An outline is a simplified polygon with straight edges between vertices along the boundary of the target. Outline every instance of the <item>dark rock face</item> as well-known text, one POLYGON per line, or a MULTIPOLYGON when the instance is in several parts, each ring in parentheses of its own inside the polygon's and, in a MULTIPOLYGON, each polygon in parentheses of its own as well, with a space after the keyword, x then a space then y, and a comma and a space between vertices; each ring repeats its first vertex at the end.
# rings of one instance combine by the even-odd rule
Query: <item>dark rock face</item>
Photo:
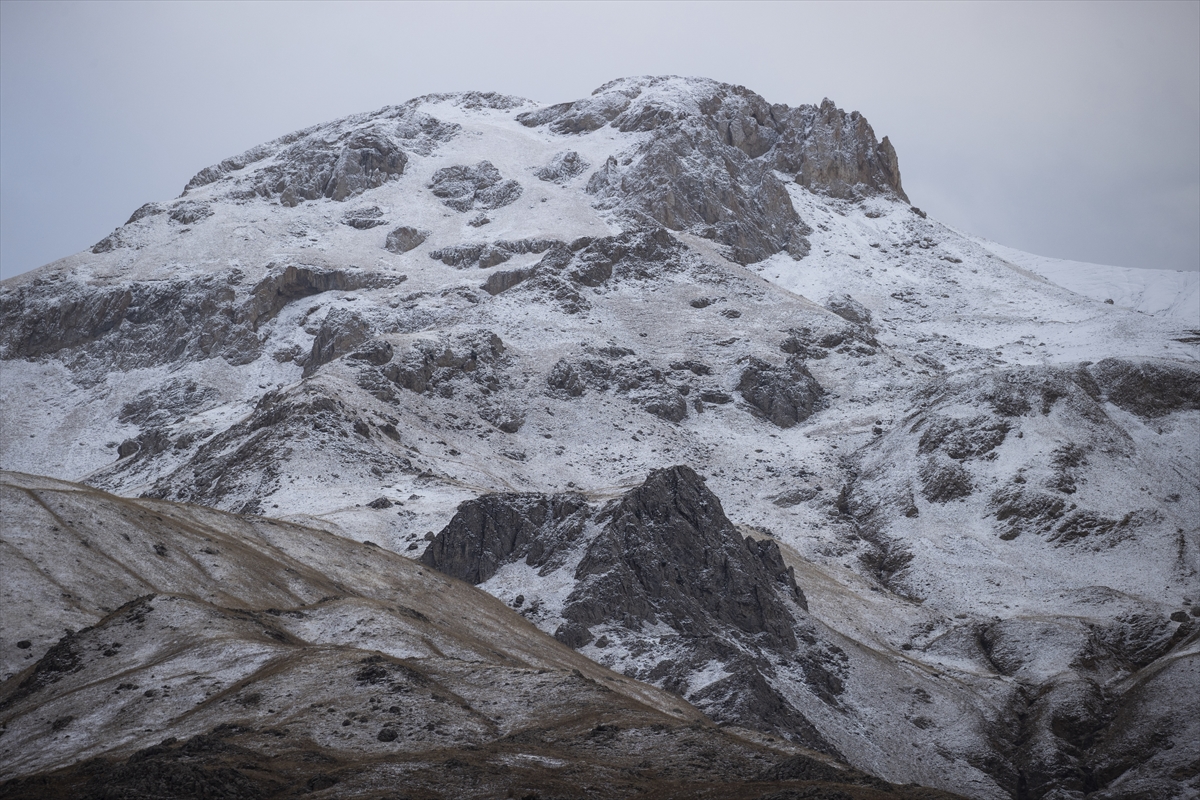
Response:
POLYGON ((472 166, 460 165, 443 168, 434 173, 429 186, 433 193, 452 209, 461 212, 477 209, 488 210, 499 208, 514 202, 522 193, 521 185, 512 179, 505 180, 497 169, 487 160, 472 166))
POLYGON ((442 143, 455 136, 461 126, 445 123, 415 109, 423 100, 419 98, 399 106, 386 108, 373 114, 347 120, 358 127, 335 126, 316 126, 291 133, 201 170, 185 186, 183 195, 196 188, 224 180, 235 185, 231 195, 240 200, 257 196, 269 198, 291 189, 289 199, 315 199, 322 196, 340 200, 377 186, 401 174, 408 158, 396 145, 397 138, 409 151, 428 156, 442 143), (265 168, 242 173, 247 167, 261 163, 273 155, 277 162, 265 168))
POLYGON ((628 168, 612 158, 590 178, 587 189, 606 207, 631 206, 670 230, 689 231, 728 246, 731 259, 744 264, 756 262, 789 247, 795 237, 796 250, 803 250, 802 238, 806 229, 791 204, 787 191, 766 164, 752 160, 737 150, 722 145, 711 130, 701 127, 691 131, 681 127, 660 133, 628 168), (696 160, 712 167, 698 170, 691 166, 696 160))
POLYGON ((383 366, 390 362, 394 353, 392 345, 384 340, 375 340, 351 354, 350 358, 366 362, 376 366, 383 366))
POLYGON ((857 112, 848 113, 836 107, 832 101, 826 99, 818 106, 804 105, 778 114, 780 138, 776 147, 775 168, 794 174, 799 185, 839 198, 850 199, 863 194, 881 194, 894 196, 906 202, 908 198, 902 189, 897 155, 887 136, 876 144, 874 132, 865 118, 857 112))
POLYGON ((211 403, 221 395, 216 388, 201 386, 189 379, 174 379, 155 389, 143 391, 134 399, 124 404, 119 412, 118 422, 133 424, 142 427, 165 424, 176 418, 193 412, 211 403))
POLYGON ((356 313, 340 308, 331 310, 322 322, 314 338, 310 354, 304 366, 303 377, 312 376, 323 365, 352 351, 371 337, 372 329, 369 323, 356 313))
POLYGON ((599 287, 615 280, 642 280, 667 273, 682 271, 690 263, 687 249, 662 228, 639 225, 614 237, 584 237, 567 244, 551 241, 544 251, 540 249, 545 240, 521 240, 517 242, 499 242, 494 245, 467 245, 442 251, 442 255, 467 266, 477 263, 481 266, 508 260, 508 248, 516 252, 545 252, 543 258, 532 266, 507 272, 501 277, 490 278, 482 287, 493 295, 520 286, 518 292, 529 301, 554 305, 567 314, 579 313, 590 309, 590 304, 581 293, 580 287, 599 287))
POLYGON ((512 256, 529 253, 542 253, 559 243, 554 240, 540 239, 520 239, 522 240, 500 241, 492 243, 477 243, 456 245, 431 251, 430 257, 447 265, 461 269, 473 267, 488 268, 508 261, 512 256))
POLYGON ((824 391, 801 361, 793 358, 783 367, 776 367, 757 358, 751 358, 741 376, 737 390, 757 414, 782 428, 791 427, 811 416, 819 407, 824 391))
POLYGON ((514 287, 531 276, 535 270, 531 269, 521 269, 498 271, 489 274, 488 278, 480 288, 494 296, 514 287))
POLYGON ((671 657, 639 672, 637 678, 686 694, 690 676, 718 660, 730 675, 687 696, 715 719, 771 732, 831 753, 837 752, 772 684, 777 664, 796 662, 817 695, 836 707, 845 655, 819 642, 796 616, 795 606, 806 610, 806 600, 774 541, 743 538, 724 515, 719 501, 691 468, 679 466, 652 472, 644 484, 596 514, 579 495, 497 494, 462 503, 450 524, 437 535, 420 560, 427 565, 472 582, 484 582, 505 564, 523 560, 544 575, 569 568, 570 558, 582 556, 572 574, 574 585, 553 636, 576 649, 596 641, 607 647, 617 625, 631 637, 625 647, 636 646, 643 625, 666 624, 677 633, 658 643, 671 657), (589 542, 582 537, 588 523, 604 525, 589 542), (610 633, 598 640, 591 628, 606 625, 610 633))
POLYGON ((918 444, 918 452, 925 455, 939 450, 956 461, 985 455, 1003 443, 1010 428, 1010 423, 1004 419, 988 415, 979 415, 968 419, 963 419, 941 416, 934 416, 925 428, 918 444))
MULTIPOLYGON (((249 417, 193 448, 182 465, 156 481, 144 496, 236 510, 240 513, 262 514, 262 499, 280 486, 279 462, 296 440, 307 440, 318 434, 330 441, 358 443, 349 445, 362 464, 378 469, 381 474, 412 470, 411 463, 379 449, 367 447, 362 437, 371 435, 370 428, 353 409, 306 382, 291 393, 271 391, 262 396, 249 417)), ((118 462, 110 471, 128 469, 136 457, 118 462)), ((160 428, 149 432, 162 434, 160 428)))
POLYGON ((1200 409, 1200 368, 1175 363, 1148 361, 1137 364, 1117 359, 1106 359, 1089 368, 1105 399, 1123 409, 1144 417, 1157 417, 1175 410, 1200 409))
POLYGON ((420 562, 452 576, 478 585, 492 577, 501 566, 520 560, 546 574, 557 565, 555 561, 578 539, 591 515, 591 510, 581 495, 496 494, 461 503, 455 515, 424 552, 420 562))
POLYGON ((699 636, 710 632, 714 624, 725 624, 749 634, 764 634, 775 647, 795 648, 794 620, 779 597, 785 595, 804 606, 803 596, 774 542, 743 539, 725 516, 718 499, 704 485, 703 480, 689 468, 682 466, 652 472, 644 485, 626 494, 599 536, 590 544, 574 575, 580 586, 571 594, 563 616, 584 625, 613 621, 632 626, 662 621, 681 632, 699 636))
POLYGON ((362 271, 289 266, 275 269, 247 291, 240 287, 241 271, 235 270, 195 278, 100 287, 77 284, 65 286, 31 283, 0 296, 0 350, 6 358, 33 358, 62 353, 81 367, 94 360, 98 369, 127 369, 177 361, 221 357, 233 364, 249 363, 261 355, 263 340, 258 328, 271 320, 291 301, 323 292, 392 285, 405 278, 362 271), (116 335, 122 340, 119 348, 108 346, 107 340, 116 335))
POLYGON ((463 377, 492 391, 500 389, 500 382, 495 369, 501 365, 505 347, 501 339, 492 332, 482 331, 460 337, 456 342, 421 342, 414 346, 413 350, 398 361, 387 365, 383 374, 398 386, 418 393, 436 392, 444 396, 452 396, 455 382, 463 377))
POLYGON ((920 470, 922 496, 932 502, 943 503, 968 496, 974 491, 970 475, 960 464, 935 458, 929 458, 920 470))
POLYGON ((536 177, 543 181, 559 183, 565 183, 581 174, 589 168, 590 164, 576 152, 572 150, 568 150, 556 155, 550 163, 535 172, 536 177))
POLYGON ((376 206, 351 210, 342 216, 342 223, 358 230, 365 230, 387 224, 383 218, 383 211, 376 206))
POLYGON ((552 395, 562 397, 579 397, 589 388, 599 391, 613 391, 627 396, 645 410, 669 422, 678 422, 687 417, 687 405, 681 391, 666 382, 663 372, 645 360, 635 358, 633 352, 617 348, 601 348, 594 352, 601 358, 588 358, 573 362, 563 359, 555 364, 546 381, 552 395))
POLYGON ((209 204, 190 201, 181 201, 171 208, 168 215, 170 219, 178 223, 188 225, 193 224, 213 214, 212 210, 209 204))
POLYGON ((865 356, 875 355, 879 345, 868 327, 856 324, 847 325, 812 327, 807 326, 789 329, 789 335, 780 345, 780 351, 804 360, 818 360, 826 358, 833 351, 838 353, 865 356))
POLYGON ((342 201, 401 176, 407 163, 407 156, 391 139, 382 133, 368 130, 355 132, 335 143, 328 143, 323 136, 305 137, 276 156, 276 164, 260 171, 252 193, 268 198, 278 195, 280 203, 286 206, 295 206, 305 201, 323 198, 342 201))
POLYGON ((843 294, 830 297, 825 304, 826 308, 846 320, 857 325, 865 327, 870 325, 872 318, 871 311, 848 294, 843 294))
POLYGON ((400 226, 391 231, 386 238, 385 249, 396 254, 402 254, 416 248, 426 240, 428 234, 415 228, 407 226, 400 226))
POLYGON ((794 108, 770 104, 745 88, 707 81, 672 78, 630 78, 607 83, 588 98, 518 115, 518 120, 530 127, 544 125, 562 135, 585 134, 608 124, 624 132, 647 131, 654 135, 623 163, 612 158, 592 176, 587 187, 605 206, 630 208, 673 230, 688 230, 727 245, 734 260, 748 264, 785 250, 799 259, 808 253, 807 227, 799 218, 774 170, 791 173, 802 186, 840 198, 853 198, 868 194, 883 194, 905 200, 895 152, 887 138, 877 144, 870 126, 858 112, 847 114, 827 100, 820 105, 794 108))
POLYGON ((166 209, 161 204, 151 202, 143 205, 136 210, 127 221, 125 225, 131 224, 145 218, 163 213, 166 209))

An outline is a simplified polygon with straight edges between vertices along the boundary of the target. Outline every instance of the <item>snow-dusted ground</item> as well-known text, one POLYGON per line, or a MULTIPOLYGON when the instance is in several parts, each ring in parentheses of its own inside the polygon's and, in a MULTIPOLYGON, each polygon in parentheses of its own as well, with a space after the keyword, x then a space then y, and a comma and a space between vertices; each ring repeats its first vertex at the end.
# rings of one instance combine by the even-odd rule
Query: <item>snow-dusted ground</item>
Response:
MULTIPOLYGON (((894 491, 920 483, 919 421, 935 414, 965 419, 981 413, 976 401, 942 393, 947 385, 981 385, 996 375, 1027 375, 1112 358, 1196 367, 1197 274, 1098 267, 1031 256, 956 232, 893 199, 838 200, 807 190, 780 173, 797 213, 812 227, 810 254, 798 261, 784 252, 745 267, 712 242, 684 231, 674 237, 688 249, 671 271, 646 277, 620 276, 578 291, 589 307, 575 314, 526 283, 492 297, 479 288, 490 272, 533 266, 542 254, 520 254, 495 267, 457 269, 429 256, 436 249, 463 243, 612 236, 624 225, 619 211, 598 209, 584 187, 599 166, 628 159, 649 134, 602 128, 585 135, 563 135, 513 119, 530 105, 486 109, 443 97, 418 109, 459 130, 410 155, 403 174, 344 202, 321 199, 291 207, 234 194, 277 163, 275 155, 188 192, 184 202, 208 204, 212 216, 185 225, 158 213, 119 229, 120 248, 76 255, 5 282, 2 293, 62 291, 67 300, 110 287, 219 278, 240 302, 263 277, 286 265, 368 273, 404 282, 300 297, 254 331, 262 354, 242 365, 220 357, 175 360, 148 354, 120 371, 71 351, 0 363, 0 468, 84 481, 133 497, 144 492, 303 521, 415 557, 464 500, 492 491, 579 491, 599 503, 639 484, 652 469, 684 462, 703 474, 735 524, 779 542, 809 600, 811 614, 855 655, 854 721, 804 700, 818 727, 861 766, 888 777, 951 787, 982 797, 1003 793, 944 743, 984 736, 963 710, 977 704, 982 718, 999 718, 1016 685, 955 639, 994 621, 1079 618, 1102 626, 1129 614, 1167 615, 1199 601, 1200 411, 1182 409, 1147 418, 1097 399, 1108 422, 1083 421, 1059 407, 1020 417, 991 460, 970 463, 975 494, 946 503, 913 496, 918 516, 897 516, 882 533, 912 556, 900 585, 889 587, 869 565, 869 547, 842 506, 844 486, 894 491), (485 330, 501 337, 505 354, 491 366, 500 388, 484 393, 467 373, 449 380, 444 394, 395 388, 392 400, 364 388, 365 363, 342 356, 307 378, 288 353, 307 353, 325 320, 357 316, 402 359, 423 341, 461 349, 463 339, 485 330), (1135 536, 1066 544, 1031 534, 1001 540, 991 496, 1017 474, 1049 470, 1053 452, 1074 440, 1098 448, 1070 501, 1101 515, 1147 512, 1135 536), (823 305, 846 293, 871 311, 871 324, 854 335, 875 338, 831 346, 806 365, 827 393, 823 408, 799 425, 782 429, 755 415, 736 390, 748 358, 783 364, 782 344, 798 330, 846 332, 847 324, 823 305), (635 391, 590 388, 577 398, 550 391, 546 376, 562 360, 598 359, 624 370, 645 359, 671 391, 687 390, 688 414, 675 423, 645 411, 635 391), (490 222, 478 228, 427 191, 437 169, 485 160, 524 188, 516 202, 486 212, 490 222), (140 396, 159 397, 180 380, 215 390, 155 422, 170 446, 119 461, 116 448, 151 428, 123 410, 140 396), (875 681, 901 691, 905 672, 948 688, 918 714, 866 689, 875 681), (576 151, 591 167, 563 184, 540 180, 534 174, 566 149, 576 151), (401 255, 383 248, 388 231, 402 224, 427 232, 425 243, 401 255), (387 224, 361 231, 341 223, 346 212, 377 206, 387 224), (479 415, 492 406, 521 413, 520 430, 506 434, 479 415), (261 397, 274 389, 290 405, 282 419, 263 424, 261 397), (856 475, 890 452, 886 476, 869 485, 856 475), (727 394, 731 402, 689 405, 705 391, 727 394), (221 476, 202 486, 200 472, 220 458, 221 476), (321 397, 337 401, 325 417, 311 410, 321 397), (702 363, 709 374, 670 367, 687 360, 702 363), (1118 441, 1127 457, 1098 453, 1118 441)), ((550 632, 569 588, 561 571, 549 581, 513 564, 483 587, 502 598, 539 598, 550 632)), ((327 125, 327 138, 390 118, 382 112, 327 125)), ((643 667, 664 654, 641 655, 644 664, 585 649, 616 668, 643 667)), ((694 691, 724 675, 716 664, 691 678, 694 691)), ((1065 669, 1075 650, 1063 644, 1061 658, 1042 673, 1065 669)))
POLYGON ((1194 329, 1200 326, 1200 271, 1182 271, 1146 268, 1127 268, 1050 258, 1027 253, 977 237, 971 238, 994 255, 1081 295, 1101 301, 1111 300, 1114 304, 1146 314, 1174 319, 1179 325, 1194 329))

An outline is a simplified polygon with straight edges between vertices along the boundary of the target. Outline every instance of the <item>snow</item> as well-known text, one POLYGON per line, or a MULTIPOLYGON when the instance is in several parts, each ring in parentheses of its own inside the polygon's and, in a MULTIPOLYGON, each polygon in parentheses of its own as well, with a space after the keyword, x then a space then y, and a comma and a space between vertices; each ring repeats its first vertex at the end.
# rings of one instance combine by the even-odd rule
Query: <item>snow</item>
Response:
POLYGON ((1180 271, 1159 269, 1118 267, 1038 256, 977 237, 970 237, 978 244, 1000 258, 1080 295, 1102 301, 1111 300, 1115 305, 1153 316, 1174 320, 1180 326, 1194 329, 1200 326, 1200 271, 1180 271))
MULTIPOLYGON (((613 235, 621 222, 584 192, 589 173, 645 140, 607 127, 582 136, 561 136, 515 122, 515 112, 475 109, 440 99, 420 109, 462 129, 427 156, 412 153, 404 175, 343 204, 321 199, 290 208, 262 200, 230 200, 231 188, 270 159, 188 192, 192 201, 212 202, 213 215, 183 232, 161 214, 127 226, 131 247, 76 255, 5 283, 4 292, 54 274, 100 286, 243 270, 242 292, 279 264, 363 269, 408 277, 398 287, 325 292, 290 304, 259 332, 269 343, 258 360, 235 368, 220 358, 147 367, 83 382, 58 358, 2 362, 0 467, 96 484, 132 497, 175 475, 195 452, 174 449, 129 471, 116 462, 116 446, 139 430, 116 419, 127 400, 182 376, 218 390, 218 398, 170 423, 171 437, 206 432, 206 442, 252 417, 258 399, 271 388, 293 397, 309 391, 341 399, 353 415, 375 426, 394 419, 400 443, 306 430, 271 451, 279 479, 261 490, 264 511, 415 557, 463 501, 491 491, 580 491, 598 503, 621 494, 655 468, 686 462, 704 476, 731 519, 753 535, 776 539, 808 598, 813 623, 855 657, 844 712, 814 701, 800 668, 781 669, 779 685, 855 763, 891 778, 971 787, 972 796, 998 796, 966 761, 965 745, 1005 703, 1013 681, 999 678, 963 645, 976 622, 1074 616, 1102 623, 1135 611, 1167 612, 1199 596, 1195 576, 1177 565, 1176 527, 1195 537, 1198 411, 1183 411, 1152 421, 1104 404, 1132 453, 1089 456, 1112 468, 1081 487, 1073 500, 1115 515, 1150 506, 1163 516, 1136 538, 1105 548, 1065 548, 1031 535, 1007 542, 994 536, 982 499, 936 504, 917 498, 920 515, 890 530, 912 550, 911 586, 920 600, 889 592, 861 562, 863 542, 836 502, 862 455, 875 446, 896 454, 887 487, 916 480, 914 421, 935 402, 917 390, 1022 367, 1056 367, 1113 357, 1195 364, 1198 351, 1185 332, 1200 327, 1199 274, 1085 265, 1021 253, 918 216, 906 204, 877 198, 855 204, 814 194, 782 174, 796 210, 813 229, 811 254, 798 262, 783 252, 747 268, 728 261, 712 242, 681 232, 692 262, 681 272, 583 290, 591 310, 571 316, 514 290, 491 298, 479 291, 487 271, 454 269, 428 256, 436 248, 464 242, 613 235), (302 382, 300 365, 272 357, 282 349, 309 350, 317 323, 333 309, 360 311, 402 355, 416 342, 488 329, 506 346, 505 396, 526 415, 519 433, 500 433, 455 398, 399 390, 399 401, 381 401, 357 384, 358 366, 342 358, 302 382), (777 428, 752 415, 735 390, 747 356, 782 364, 780 344, 793 328, 843 325, 822 303, 847 293, 872 311, 876 353, 836 352, 807 365, 828 394, 826 407, 793 429, 777 428), (708 404, 676 425, 646 413, 621 392, 590 389, 578 399, 549 396, 545 382, 552 365, 609 343, 631 349, 663 372, 669 385, 721 390, 735 396, 728 405, 708 404), (518 201, 487 213, 492 223, 475 229, 424 189, 437 168, 486 160, 525 188, 518 201), (541 181, 533 173, 567 148, 579 152, 592 168, 562 185, 541 181), (429 231, 425 243, 401 256, 382 248, 387 231, 401 224, 429 231), (361 232, 340 223, 345 211, 375 205, 389 224, 361 232), (702 378, 668 368, 683 358, 703 361, 714 373, 702 378), (787 507, 772 501, 801 485, 816 491, 813 499, 787 507), (917 736, 907 715, 936 718, 939 730, 917 736), (914 685, 936 698, 929 709, 907 707, 914 685), (940 746, 959 760, 935 770, 940 746), (397 505, 380 511, 366 505, 381 496, 397 505), (371 470, 408 459, 412 470, 371 470), (718 300, 703 310, 689 304, 700 296, 718 300)), ((523 615, 547 633, 559 626, 576 565, 595 529, 589 529, 564 566, 544 576, 523 563, 506 565, 481 587, 508 606, 524 594, 523 615)), ((297 636, 417 658, 426 652, 401 618, 365 635, 354 625, 372 615, 362 602, 333 602, 292 628, 297 636)), ((1028 416, 978 473, 981 498, 1058 444, 1085 435, 1058 412, 1028 416)), ((617 669, 642 670, 671 655, 658 649, 634 657, 613 630, 614 644, 582 653, 617 669)), ((1062 627, 1027 669, 1032 680, 1061 670, 1077 632, 1062 627)), ((716 660, 688 678, 693 692, 727 674, 716 660)), ((655 88, 686 107, 693 84, 676 78, 655 88)), ((969 418, 979 409, 952 398, 934 411, 969 418)), ((665 626, 637 632, 648 641, 676 633, 665 626)), ((516 256, 498 269, 532 264, 541 256, 516 256)), ((347 580, 358 571, 322 551, 347 580)))

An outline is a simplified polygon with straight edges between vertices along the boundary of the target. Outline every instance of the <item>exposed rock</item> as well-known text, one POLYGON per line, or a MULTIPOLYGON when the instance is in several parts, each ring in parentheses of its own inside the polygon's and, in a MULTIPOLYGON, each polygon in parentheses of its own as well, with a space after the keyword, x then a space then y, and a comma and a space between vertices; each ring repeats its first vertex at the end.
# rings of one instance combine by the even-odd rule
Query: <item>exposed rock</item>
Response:
POLYGON ((480 410, 480 417, 505 433, 517 433, 525 423, 525 414, 519 410, 505 406, 489 405, 480 410))
POLYGON ((936 458, 928 458, 919 472, 922 483, 921 490, 923 496, 930 501, 941 503, 969 496, 974 489, 969 473, 960 465, 954 462, 936 458))
POLYGON ((712 375, 712 368, 701 362, 694 360, 681 361, 673 362, 669 365, 672 370, 682 371, 687 370, 698 376, 712 375))
POLYGON ((737 390, 755 413, 782 428, 791 427, 805 420, 819 409, 824 391, 801 361, 790 359, 784 367, 777 367, 756 358, 749 358, 740 378, 737 390))
POLYGON ((849 355, 866 356, 876 355, 878 343, 866 327, 844 325, 835 327, 812 327, 808 326, 793 328, 788 331, 789 335, 780 345, 780 350, 801 359, 819 360, 828 357, 831 351, 849 355))
POLYGON ((1010 424, 1006 420, 988 415, 980 415, 968 419, 934 416, 926 426, 918 444, 918 452, 925 455, 940 450, 952 459, 958 460, 985 455, 1003 443, 1010 428, 1010 424))
POLYGON ((127 221, 124 225, 129 225, 146 218, 156 215, 164 213, 166 209, 161 204, 151 202, 143 205, 136 210, 127 221))
POLYGON ((877 143, 872 128, 859 112, 846 113, 827 98, 818 106, 804 105, 778 114, 780 135, 774 158, 775 168, 794 174, 799 185, 839 198, 853 199, 862 195, 878 194, 891 195, 907 203, 908 199, 902 188, 896 152, 886 136, 877 143))
POLYGON ((465 212, 474 209, 490 210, 502 207, 515 201, 523 193, 520 184, 511 179, 505 180, 497 169, 487 160, 472 166, 460 165, 443 168, 434 173, 429 186, 435 196, 441 199, 445 205, 459 212, 465 212))
POLYGON ((787 597, 804 606, 803 595, 773 542, 743 539, 724 514, 719 501, 691 468, 681 466, 653 471, 644 484, 624 496, 600 535, 591 542, 575 573, 576 586, 563 613, 568 620, 587 625, 613 621, 629 626, 660 621, 688 635, 703 635, 720 623, 749 634, 764 633, 769 647, 795 648, 794 620, 780 598, 787 597))
MULTIPOLYGON (((280 481, 279 463, 290 447, 317 434, 332 441, 363 441, 357 437, 363 424, 354 410, 306 381, 290 393, 271 391, 262 396, 249 416, 200 444, 177 468, 157 479, 143 496, 180 501, 252 514, 263 513, 262 499, 278 489, 280 481)), ((413 471, 410 463, 394 456, 349 443, 350 452, 360 463, 389 471, 413 471)), ((97 474, 92 480, 104 481, 107 475, 97 474)), ((123 461, 112 469, 123 469, 123 461)))
POLYGON ((739 151, 723 146, 710 129, 699 127, 666 131, 650 141, 627 168, 611 157, 589 180, 587 188, 606 207, 628 206, 671 230, 688 231, 728 246, 731 259, 743 264, 756 262, 787 248, 795 230, 802 225, 783 186, 766 164, 753 161, 739 151))
POLYGON ((360 129, 333 143, 316 135, 305 137, 276 156, 274 164, 259 171, 258 179, 253 188, 254 193, 268 198, 278 195, 281 205, 295 206, 305 201, 323 198, 342 201, 401 176, 406 166, 408 158, 392 140, 381 132, 360 129))
MULTIPOLYGON (((829 752, 837 752, 769 682, 774 673, 768 651, 800 659, 834 704, 842 670, 819 645, 798 654, 797 621, 787 602, 806 608, 805 599, 774 541, 743 539, 721 510, 720 502, 689 467, 678 467, 652 472, 645 483, 595 516, 580 495, 491 494, 460 505, 458 512, 421 557, 424 563, 478 584, 486 581, 507 563, 523 560, 544 576, 566 568, 584 547, 561 623, 554 623, 554 637, 576 649, 596 640, 591 627, 605 626, 609 633, 600 640, 611 644, 617 624, 632 637, 625 645, 633 648, 643 624, 666 624, 679 633, 665 639, 656 633, 657 645, 673 655, 637 677, 683 693, 691 675, 709 668, 716 658, 731 675, 688 696, 717 719, 771 731, 829 752), (588 541, 582 536, 589 519, 605 523, 598 535, 588 541)), ((805 631, 805 641, 817 642, 805 631)))
POLYGON ((573 494, 542 495, 538 494, 490 494, 461 504, 453 518, 433 540, 422 555, 420 561, 449 575, 477 584, 488 580, 502 565, 521 560, 545 574, 559 564, 555 560, 578 539, 591 515, 591 510, 582 496, 573 494))
POLYGON ((515 255, 530 253, 542 253, 559 243, 553 240, 541 239, 523 239, 508 241, 499 241, 492 243, 477 243, 456 245, 431 251, 429 256, 436 260, 441 260, 444 264, 461 269, 473 267, 488 268, 505 262, 515 255))
POLYGON ((221 396, 217 388, 198 385, 194 380, 175 378, 154 389, 142 391, 133 399, 122 406, 117 418, 119 422, 141 426, 165 424, 181 416, 188 415, 210 404, 221 396))
POLYGON ((887 138, 877 144, 870 126, 857 112, 846 114, 827 100, 819 106, 789 107, 770 104, 746 89, 710 81, 673 78, 630 78, 606 84, 588 98, 518 115, 525 126, 547 125, 558 134, 588 133, 608 124, 624 132, 643 131, 654 133, 624 164, 612 158, 589 179, 588 189, 610 205, 626 205, 674 230, 689 230, 727 245, 735 261, 750 263, 786 249, 796 259, 808 254, 807 228, 799 219, 782 184, 773 176, 774 169, 794 174, 802 186, 841 198, 880 193, 905 200, 895 152, 887 138))
POLYGON ((428 234, 415 228, 407 226, 400 226, 391 231, 386 238, 385 248, 391 252, 398 254, 402 254, 418 247, 426 240, 428 234))
POLYGON ((558 627, 554 632, 554 638, 560 642, 570 647, 577 649, 587 645, 595 639, 587 627, 574 623, 568 622, 558 627))
POLYGON ((817 490, 811 487, 800 487, 783 492, 771 501, 776 505, 782 507, 791 507, 815 498, 818 494, 817 490))
POLYGON ((357 313, 339 308, 330 310, 321 323, 313 342, 309 357, 304 365, 303 375, 307 377, 313 374, 323 365, 341 356, 351 352, 372 336, 372 326, 357 313))
POLYGON ((535 172, 536 177, 544 181, 559 183, 565 183, 581 174, 589 168, 590 164, 576 152, 571 149, 557 154, 551 162, 535 172))
POLYGON ((169 214, 170 219, 181 224, 193 224, 213 214, 210 204, 185 200, 177 203, 170 209, 169 214))
POLYGON ((825 307, 834 313, 850 322, 865 327, 870 325, 872 318, 871 311, 847 294, 833 295, 826 300, 825 307))
POLYGON ((418 393, 436 392, 444 396, 452 396, 455 382, 464 377, 492 391, 498 390, 501 385, 495 369, 500 364, 505 348, 500 338, 487 330, 459 337, 453 344, 443 341, 422 341, 415 344, 411 351, 399 360, 388 365, 384 371, 385 376, 401 387, 418 393))
POLYGON ((551 389, 568 397, 579 397, 585 392, 586 385, 578 370, 569 362, 561 358, 552 368, 547 380, 547 384, 551 389))
POLYGON ((93 363, 104 372, 186 360, 191 361, 219 356, 233 364, 247 364, 260 356, 264 341, 258 330, 293 300, 324 292, 393 285, 405 277, 362 271, 290 266, 275 269, 246 292, 236 288, 242 274, 237 270, 186 279, 141 282, 107 287, 93 287, 83 284, 49 287, 30 283, 0 297, 0 350, 6 358, 28 358, 61 353, 81 368, 93 363), (118 349, 104 344, 110 336, 120 336, 122 344, 118 349))
POLYGON ((1124 410, 1149 418, 1158 417, 1175 410, 1188 409, 1200 409, 1200 369, 1194 366, 1162 361, 1145 361, 1137 363, 1115 359, 1106 359, 1089 368, 1106 399, 1124 410))
POLYGON ((342 218, 342 223, 350 227, 360 230, 365 230, 388 223, 383 218, 383 212, 377 205, 348 211, 342 218))
POLYGON ((394 352, 391 343, 385 340, 374 340, 358 350, 350 354, 350 358, 367 362, 376 366, 382 366, 390 362, 394 352))
POLYGON ((479 287, 493 295, 497 295, 515 286, 533 275, 535 269, 529 268, 493 272, 489 274, 487 281, 479 287))
POLYGON ((633 358, 633 351, 617 348, 601 348, 598 352, 604 359, 585 359, 575 362, 562 359, 554 365, 547 379, 551 394, 562 397, 580 397, 588 387, 600 391, 613 390, 619 394, 626 394, 643 409, 667 421, 678 422, 687 417, 687 405, 680 391, 667 383, 662 372, 645 360, 633 358))

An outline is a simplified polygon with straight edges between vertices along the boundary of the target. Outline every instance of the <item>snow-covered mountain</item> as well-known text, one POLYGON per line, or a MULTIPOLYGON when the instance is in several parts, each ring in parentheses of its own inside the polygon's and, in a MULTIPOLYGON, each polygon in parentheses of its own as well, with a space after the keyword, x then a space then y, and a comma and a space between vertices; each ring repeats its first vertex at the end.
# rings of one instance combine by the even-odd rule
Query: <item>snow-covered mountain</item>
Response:
POLYGON ((115 492, 277 517, 379 544, 476 584, 602 665, 681 695, 720 723, 820 750, 889 781, 923 783, 975 797, 1164 797, 1195 790, 1200 506, 1200 375, 1195 281, 1092 270, 1089 274, 952 231, 907 202, 894 149, 859 116, 833 106, 774 106, 746 89, 693 78, 614 80, 583 100, 549 107, 493 94, 436 95, 297 132, 201 171, 175 201, 148 204, 92 249, 2 284, 2 468, 78 481, 115 492))

